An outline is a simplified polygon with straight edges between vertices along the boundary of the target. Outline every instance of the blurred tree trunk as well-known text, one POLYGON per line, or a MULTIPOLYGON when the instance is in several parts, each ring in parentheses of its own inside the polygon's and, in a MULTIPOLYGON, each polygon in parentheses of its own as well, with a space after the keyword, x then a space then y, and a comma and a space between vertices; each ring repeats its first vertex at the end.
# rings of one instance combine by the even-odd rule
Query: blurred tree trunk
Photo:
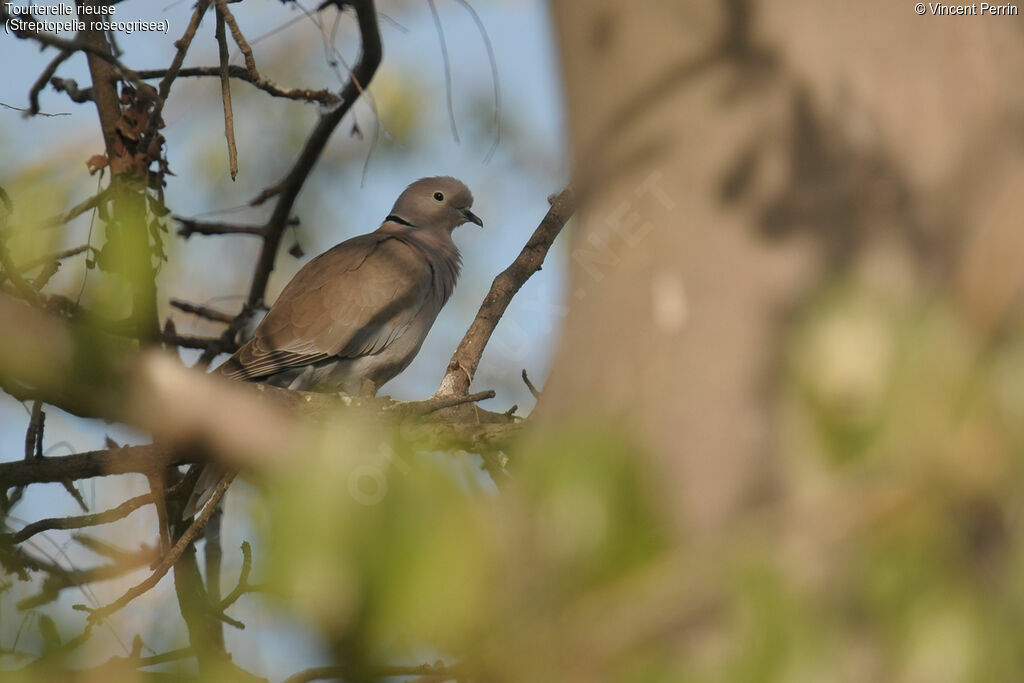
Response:
POLYGON ((915 288, 922 282, 949 283, 970 317, 987 329, 1004 314, 1021 276, 986 277, 983 257, 961 258, 962 253, 1012 252, 1020 264, 1019 230, 983 226, 1021 212, 1024 193, 1010 193, 1021 161, 1021 96, 1002 84, 1017 82, 1024 64, 1019 17, 967 18, 916 16, 912 3, 849 3, 659 0, 631 4, 605 0, 554 0, 552 5, 559 38, 580 211, 571 247, 570 315, 538 414, 547 420, 618 418, 640 436, 678 497, 681 517, 689 528, 711 530, 783 483, 774 398, 788 323, 794 311, 827 279, 845 272, 863 273, 886 286, 915 288), (988 219, 988 206, 998 196, 1013 204, 988 219))

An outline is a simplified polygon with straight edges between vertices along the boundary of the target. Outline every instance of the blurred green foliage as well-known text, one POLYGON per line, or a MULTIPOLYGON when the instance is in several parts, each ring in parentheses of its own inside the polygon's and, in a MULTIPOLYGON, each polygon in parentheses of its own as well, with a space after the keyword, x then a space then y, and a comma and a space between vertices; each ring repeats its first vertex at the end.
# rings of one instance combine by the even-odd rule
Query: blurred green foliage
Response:
POLYGON ((551 629, 551 621, 577 600, 626 575, 665 548, 665 538, 649 488, 640 483, 627 442, 617 435, 583 432, 551 441, 551 457, 532 458, 511 487, 497 495, 480 485, 468 490, 447 457, 399 456, 368 442, 361 448, 352 444, 357 425, 349 425, 326 438, 320 462, 274 484, 266 560, 275 587, 321 627, 353 667, 399 659, 425 646, 443 653, 477 652, 504 661, 503 640, 515 641, 539 629, 551 629))
POLYGON ((690 535, 669 520, 672 492, 659 489, 656 470, 626 431, 609 424, 566 426, 532 441, 528 453, 513 454, 514 481, 495 494, 483 486, 468 491, 443 457, 361 458, 341 446, 352 438, 329 440, 321 466, 291 476, 272 498, 265 562, 276 589, 328 635, 340 659, 358 668, 382 661, 414 661, 424 647, 488 680, 529 681, 1014 681, 1024 669, 1019 625, 1024 611, 1024 558, 1018 497, 1024 393, 1012 379, 1024 356, 1019 331, 1009 330, 995 340, 982 338, 942 296, 891 294, 852 280, 822 289, 791 324, 778 386, 780 482, 776 495, 746 511, 712 538, 690 535), (352 497, 344 483, 369 462, 386 476, 386 491, 370 504, 352 497))

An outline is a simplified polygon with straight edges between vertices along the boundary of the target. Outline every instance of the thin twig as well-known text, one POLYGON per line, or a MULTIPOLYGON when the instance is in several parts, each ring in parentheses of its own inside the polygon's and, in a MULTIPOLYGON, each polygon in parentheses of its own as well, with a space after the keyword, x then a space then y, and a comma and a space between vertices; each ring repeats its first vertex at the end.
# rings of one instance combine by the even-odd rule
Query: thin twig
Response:
POLYGON ((234 316, 209 307, 196 304, 177 299, 171 299, 169 303, 171 307, 176 308, 186 313, 192 314, 216 322, 229 323, 233 320, 234 316))
POLYGON ((149 564, 155 551, 151 548, 144 546, 138 551, 126 554, 119 563, 108 563, 84 569, 67 570, 55 565, 46 565, 33 558, 37 568, 47 572, 48 576, 44 580, 39 593, 20 600, 15 606, 20 610, 30 609, 53 602, 63 589, 75 587, 80 588, 88 584, 115 579, 125 575, 149 564))
POLYGON ((50 82, 56 91, 65 93, 73 102, 80 103, 85 103, 93 100, 93 88, 89 87, 84 89, 79 88, 78 84, 74 79, 53 77, 50 82))
POLYGON ((147 480, 156 513, 160 554, 164 557, 170 550, 171 546, 169 517, 166 504, 167 490, 167 469, 160 469, 147 475, 147 480))
POLYGON ((352 71, 352 75, 341 92, 341 101, 337 106, 323 114, 308 139, 294 165, 285 178, 275 186, 261 193, 252 203, 258 204, 276 195, 277 201, 267 225, 268 229, 255 271, 247 301, 247 308, 254 311, 263 304, 267 284, 273 268, 279 244, 298 194, 321 154, 334 130, 348 112, 375 74, 382 58, 382 48, 375 6, 372 0, 352 0, 351 5, 355 8, 360 32, 362 49, 360 57, 352 71))
MULTIPOLYGON (((229 77, 250 83, 255 87, 275 97, 302 101, 315 102, 326 105, 340 103, 340 97, 335 93, 327 89, 283 88, 260 75, 251 73, 246 67, 232 64, 229 68, 229 77)), ((220 67, 187 67, 179 69, 177 78, 196 77, 220 77, 220 67)), ((168 71, 164 69, 153 69, 138 72, 140 78, 147 79, 163 78, 168 71)), ((54 79, 61 81, 60 85, 53 84, 59 89, 70 93, 67 79, 54 79)), ((78 95, 87 99, 91 96, 91 89, 73 91, 78 95)))
POLYGON ((526 369, 524 368, 522 371, 522 378, 528 389, 534 398, 534 399, 540 400, 540 393, 531 381, 528 376, 526 369))
POLYGON ((86 244, 64 250, 37 258, 31 260, 19 265, 18 269, 22 272, 28 271, 38 266, 58 262, 82 253, 92 248, 86 244))
POLYGON ((210 235, 245 234, 267 238, 268 230, 266 226, 246 226, 215 222, 203 222, 185 218, 173 216, 174 220, 179 222, 181 226, 178 230, 179 235, 189 239, 193 234, 210 235))
POLYGON ((67 60, 74 52, 66 49, 60 51, 41 73, 31 88, 29 94, 30 107, 26 115, 33 116, 40 113, 39 96, 41 92, 63 62, 67 60))
POLYGON ((237 339, 239 332, 249 323, 254 310, 243 304, 241 311, 234 317, 218 339, 219 343, 207 347, 194 367, 205 370, 217 355, 223 353, 234 352, 238 346, 237 339))
MULTIPOLYGON (((177 50, 171 64, 164 74, 158 88, 160 103, 166 101, 173 83, 177 76, 189 48, 204 15, 210 4, 210 0, 198 0, 192 15, 184 33, 180 39, 174 42, 177 50)), ((159 117, 159 108, 156 113, 159 117)))
POLYGON ((571 189, 567 188, 551 200, 551 207, 512 264, 495 278, 476 316, 453 355, 439 389, 437 395, 465 395, 468 391, 483 352, 494 330, 511 300, 527 280, 540 269, 551 245, 575 210, 575 202, 571 189))
POLYGON ((157 665, 190 657, 194 655, 193 647, 187 646, 178 649, 139 658, 134 662, 136 667, 140 668, 157 665))
POLYGON ((249 583, 249 578, 252 565, 252 552, 250 544, 246 541, 243 541, 241 547, 243 558, 238 580, 235 587, 220 603, 218 607, 219 611, 223 612, 232 605, 245 594, 253 591, 256 587, 249 583))
POLYGON ((52 217, 41 222, 39 227, 44 228, 49 228, 58 227, 67 223, 84 213, 93 209, 109 199, 112 191, 110 185, 108 187, 99 192, 76 205, 63 214, 52 217))
POLYGON ((89 513, 88 507, 80 491, 76 489, 71 479, 65 478, 59 482, 67 493, 74 499, 84 513, 89 513))
POLYGON ((247 70, 258 80, 262 80, 258 72, 254 56, 252 50, 239 27, 225 0, 217 0, 218 6, 231 32, 233 40, 243 54, 247 70))
POLYGON ((26 28, 24 24, 18 24, 16 28, 11 22, 12 17, 0 2, 0 22, 10 27, 10 32, 19 38, 34 40, 45 46, 54 47, 60 50, 72 52, 81 51, 95 56, 108 63, 116 69, 124 79, 132 83, 138 90, 152 94, 153 88, 141 80, 136 73, 108 51, 88 43, 80 39, 70 40, 63 39, 55 35, 43 32, 39 32, 26 28))
MULTIPOLYGON (((342 3, 333 3, 329 0, 321 5, 320 10, 330 4, 337 4, 339 8, 330 36, 328 35, 323 22, 312 15, 299 4, 298 5, 317 28, 321 35, 328 64, 342 80, 336 65, 340 61, 351 78, 353 73, 344 56, 337 48, 334 42, 334 37, 340 20, 342 3)), ((368 89, 360 88, 359 93, 369 104, 374 120, 374 132, 363 164, 361 176, 361 186, 365 181, 372 156, 379 142, 382 128, 386 133, 375 97, 368 89)), ((362 133, 359 129, 357 120, 353 114, 353 131, 362 139, 362 133)))
POLYGON ((116 563, 136 557, 137 551, 127 551, 107 541, 82 533, 71 534, 71 540, 89 550, 108 559, 112 560, 116 563))
POLYGON ((98 623, 115 613, 136 598, 149 590, 157 584, 176 562, 188 546, 199 536, 220 500, 234 479, 235 473, 229 473, 219 483, 211 497, 210 502, 155 568, 148 578, 134 586, 113 602, 98 608, 93 608, 80 604, 73 605, 73 609, 87 612, 89 621, 98 623))
MULTIPOLYGON (((0 102, 0 107, 11 110, 21 112, 27 115, 30 115, 30 109, 19 107, 2 102, 0 102)), ((37 115, 47 117, 70 116, 72 112, 43 112, 39 111, 34 114, 37 115)))
MULTIPOLYGON (((19 273, 23 273, 41 265, 48 266, 31 284, 32 289, 37 291, 42 288, 59 267, 60 261, 71 257, 90 249, 89 245, 82 245, 77 247, 34 259, 22 264, 12 264, 19 273)), ((0 283, 7 279, 5 273, 0 270, 0 283)))
POLYGON ((441 20, 434 0, 427 0, 435 25, 439 40, 442 57, 446 91, 446 98, 452 134, 455 142, 459 143, 459 138, 454 109, 453 87, 452 83, 451 66, 444 32, 441 20))
POLYGON ((168 97, 173 83, 177 76, 189 48, 204 15, 210 4, 210 0, 198 0, 189 22, 181 38, 175 42, 177 50, 168 69, 160 82, 158 89, 158 97, 156 101, 150 118, 148 130, 142 140, 141 149, 149 149, 151 142, 155 137, 162 118, 162 109, 168 97))
POLYGON ((89 680, 103 680, 102 676, 92 676, 88 674, 98 674, 106 670, 123 674, 126 667, 143 668, 180 660, 194 656, 195 652, 191 646, 181 648, 147 656, 141 656, 138 652, 134 652, 128 657, 114 657, 96 669, 76 671, 77 677, 83 677, 89 680))
POLYGON ((489 60, 493 87, 494 107, 494 139, 483 160, 484 163, 489 163, 499 146, 501 139, 501 115, 502 107, 501 103, 500 82, 496 58, 492 42, 480 16, 467 0, 455 0, 463 6, 471 16, 482 37, 489 60))
POLYGON ((435 411, 468 403, 475 403, 496 397, 496 392, 491 390, 463 396, 440 396, 421 401, 397 403, 384 409, 384 413, 406 417, 415 417, 427 415, 435 411))
POLYGON ((216 0, 215 12, 216 16, 215 37, 218 44, 220 68, 220 79, 224 118, 224 126, 229 158, 229 170, 232 181, 236 179, 238 170, 237 149, 235 140, 229 74, 229 55, 225 29, 225 17, 226 5, 225 0, 216 0))
POLYGON ((29 524, 8 537, 11 543, 18 544, 41 532, 58 529, 64 530, 82 528, 107 524, 122 519, 138 508, 153 502, 152 494, 144 494, 127 500, 115 507, 101 512, 71 517, 53 518, 47 518, 29 524))

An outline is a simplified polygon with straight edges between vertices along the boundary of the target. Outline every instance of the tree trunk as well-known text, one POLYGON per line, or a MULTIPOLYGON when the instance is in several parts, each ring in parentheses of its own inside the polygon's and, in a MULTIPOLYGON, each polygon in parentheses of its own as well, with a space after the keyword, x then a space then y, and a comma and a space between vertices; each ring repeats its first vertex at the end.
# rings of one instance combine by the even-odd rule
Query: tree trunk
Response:
MULTIPOLYGON (((983 301, 1017 291, 1020 278, 987 279, 960 258, 959 246, 992 235, 1006 245, 1014 231, 994 229, 968 234, 994 197, 1006 195, 1022 156, 1006 139, 1019 139, 1022 99, 1002 83, 1015 82, 1024 63, 1016 20, 917 16, 912 5, 879 0, 857 3, 650 0, 642 3, 554 0, 580 209, 571 250, 570 315, 538 415, 546 419, 620 420, 636 432, 678 495, 680 517, 688 529, 713 530, 783 482, 778 441, 777 383, 793 312, 829 278, 854 270, 883 283, 892 272, 911 273, 911 281, 959 279, 962 300, 983 301)), ((1006 310, 979 312, 986 326, 1006 310)))

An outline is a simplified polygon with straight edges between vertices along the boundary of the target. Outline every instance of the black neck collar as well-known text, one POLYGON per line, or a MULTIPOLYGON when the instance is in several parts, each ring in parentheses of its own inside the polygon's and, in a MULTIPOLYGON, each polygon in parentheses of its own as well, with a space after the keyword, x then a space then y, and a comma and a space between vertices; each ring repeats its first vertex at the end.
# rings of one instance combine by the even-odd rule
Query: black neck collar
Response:
POLYGON ((415 225, 404 219, 394 214, 390 214, 386 217, 385 222, 393 222, 409 227, 416 227, 415 225))

